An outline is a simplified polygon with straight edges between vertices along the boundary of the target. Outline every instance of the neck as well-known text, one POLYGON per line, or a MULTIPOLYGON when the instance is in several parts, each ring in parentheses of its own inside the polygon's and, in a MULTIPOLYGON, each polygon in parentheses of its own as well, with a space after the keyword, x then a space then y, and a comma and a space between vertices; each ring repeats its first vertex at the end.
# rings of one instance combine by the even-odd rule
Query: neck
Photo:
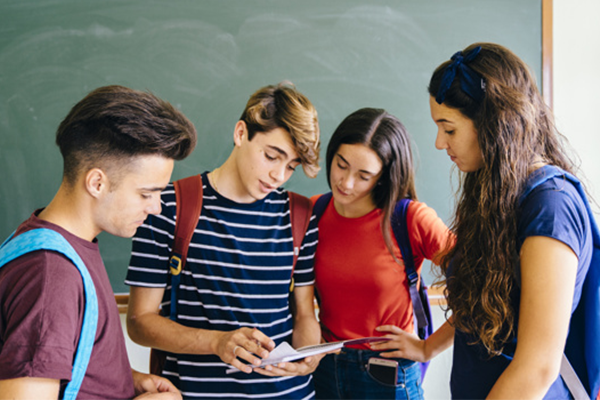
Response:
POLYGON ((333 199, 335 208, 338 214, 346 218, 359 218, 373 211, 376 207, 371 198, 367 197, 359 201, 344 205, 336 201, 335 198, 333 199))
POLYGON ((209 173, 209 179, 213 187, 221 196, 238 203, 252 203, 256 201, 256 199, 250 196, 242 182, 239 173, 239 169, 232 153, 224 164, 209 173))
POLYGON ((48 205, 38 216, 39 219, 50 222, 66 230, 74 235, 90 242, 102 231, 93 223, 92 212, 88 199, 82 198, 83 196, 74 189, 67 189, 63 183, 53 199, 48 205))

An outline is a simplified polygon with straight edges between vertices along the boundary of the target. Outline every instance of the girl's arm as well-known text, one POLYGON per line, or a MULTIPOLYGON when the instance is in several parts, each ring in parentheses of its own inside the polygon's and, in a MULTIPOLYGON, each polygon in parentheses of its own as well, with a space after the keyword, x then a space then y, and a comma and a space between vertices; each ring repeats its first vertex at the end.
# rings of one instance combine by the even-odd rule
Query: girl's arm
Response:
POLYGON ((380 332, 389 332, 384 336, 393 339, 389 341, 370 344, 373 351, 382 351, 391 350, 380 354, 381 357, 398 358, 404 358, 420 362, 425 362, 430 360, 448 348, 453 345, 454 335, 454 329, 448 320, 430 336, 425 340, 421 340, 416 334, 406 332, 396 326, 390 325, 381 326, 375 329, 380 332))
POLYGON ((497 381, 489 394, 487 399, 503 399, 510 398, 529 399, 542 398, 559 375, 561 360, 567 336, 573 300, 578 258, 571 248, 562 242, 548 237, 535 236, 527 238, 522 246, 520 254, 521 268, 521 298, 517 337, 517 346, 513 360, 497 381))

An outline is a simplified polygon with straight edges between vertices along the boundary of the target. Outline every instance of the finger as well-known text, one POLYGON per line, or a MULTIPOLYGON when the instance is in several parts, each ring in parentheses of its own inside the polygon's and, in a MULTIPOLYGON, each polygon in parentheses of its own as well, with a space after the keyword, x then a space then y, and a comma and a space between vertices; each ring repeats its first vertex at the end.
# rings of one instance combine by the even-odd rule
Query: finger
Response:
POLYGON ((376 331, 385 332, 390 332, 395 334, 399 334, 404 331, 403 330, 396 326, 392 325, 385 325, 375 328, 376 331))
POLYGON ((254 354, 263 359, 268 357, 269 355, 269 351, 262 346, 260 342, 256 339, 248 339, 244 344, 244 346, 245 350, 249 352, 254 354))
POLYGON ((399 342, 394 340, 389 340, 391 341, 372 343, 370 344, 370 348, 374 350, 397 349, 399 345, 399 342))
MULTIPOLYGON (((236 359, 240 358, 256 366, 260 365, 262 361, 261 358, 256 357, 253 353, 249 351, 245 348, 239 345, 234 347, 232 352, 236 359)), ((246 344, 250 347, 252 347, 252 343, 250 342, 246 344)), ((253 347, 256 347, 255 343, 253 347)))
POLYGON ((288 370, 289 364, 293 364, 291 363, 280 363, 276 365, 271 365, 271 369, 269 370, 268 371, 262 368, 256 368, 257 372, 261 373, 262 375, 273 376, 292 376, 297 374, 293 372, 288 370))
POLYGON ((259 344, 268 351, 273 350, 275 347, 275 342, 266 335, 256 328, 254 328, 251 335, 252 339, 256 340, 258 344, 259 344))
POLYGON ((378 355, 385 358, 403 358, 404 354, 402 351, 398 350, 397 351, 389 352, 383 352, 378 355))
POLYGON ((232 366, 238 369, 243 372, 248 374, 252 373, 252 367, 243 363, 239 360, 236 358, 229 364, 232 366))
POLYGON ((157 382, 157 386, 156 386, 159 392, 168 392, 179 393, 179 391, 172 382, 165 378, 160 378, 157 382))

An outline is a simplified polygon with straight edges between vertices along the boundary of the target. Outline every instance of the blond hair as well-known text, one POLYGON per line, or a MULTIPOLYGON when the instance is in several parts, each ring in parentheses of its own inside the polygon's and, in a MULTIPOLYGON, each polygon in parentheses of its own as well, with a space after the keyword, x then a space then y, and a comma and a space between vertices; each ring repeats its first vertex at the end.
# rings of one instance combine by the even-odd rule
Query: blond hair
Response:
POLYGON ((265 133, 277 128, 282 128, 289 132, 295 149, 299 155, 304 172, 310 178, 315 178, 319 170, 320 134, 316 109, 308 99, 296 89, 290 81, 284 81, 276 85, 265 86, 254 93, 249 99, 240 119, 246 123, 248 131, 248 139, 251 140, 257 132, 265 133))

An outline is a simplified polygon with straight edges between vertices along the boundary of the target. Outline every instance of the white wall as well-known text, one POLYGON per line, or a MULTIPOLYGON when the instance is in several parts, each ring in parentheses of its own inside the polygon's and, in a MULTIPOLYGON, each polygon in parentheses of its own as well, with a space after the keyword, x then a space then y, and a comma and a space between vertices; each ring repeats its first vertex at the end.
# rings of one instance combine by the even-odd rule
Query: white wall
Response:
MULTIPOLYGON (((554 99, 554 110, 558 128, 568 139, 571 145, 581 160, 581 168, 589 192, 596 200, 600 201, 600 44, 600 25, 598 21, 600 14, 600 0, 554 0, 554 21, 553 28, 554 49, 553 53, 554 77, 553 81, 554 99)), ((600 207, 593 205, 598 220, 600 207)))
MULTIPOLYGON (((600 24, 596 22, 600 16, 600 0, 554 0, 554 38, 554 58, 553 62, 554 72, 553 92, 554 110, 558 128, 568 139, 574 150, 580 157, 582 170, 589 191, 600 203, 600 24)), ((450 399, 448 384, 452 353, 451 349, 432 360, 424 384, 425 396, 427 400, 450 399)), ((127 344, 133 368, 147 373, 149 353, 147 349, 134 344, 128 339, 127 344)), ((443 312, 438 307, 434 307, 434 326, 439 326, 443 321, 443 312)), ((594 206, 596 212, 600 211, 600 207, 594 206)))

